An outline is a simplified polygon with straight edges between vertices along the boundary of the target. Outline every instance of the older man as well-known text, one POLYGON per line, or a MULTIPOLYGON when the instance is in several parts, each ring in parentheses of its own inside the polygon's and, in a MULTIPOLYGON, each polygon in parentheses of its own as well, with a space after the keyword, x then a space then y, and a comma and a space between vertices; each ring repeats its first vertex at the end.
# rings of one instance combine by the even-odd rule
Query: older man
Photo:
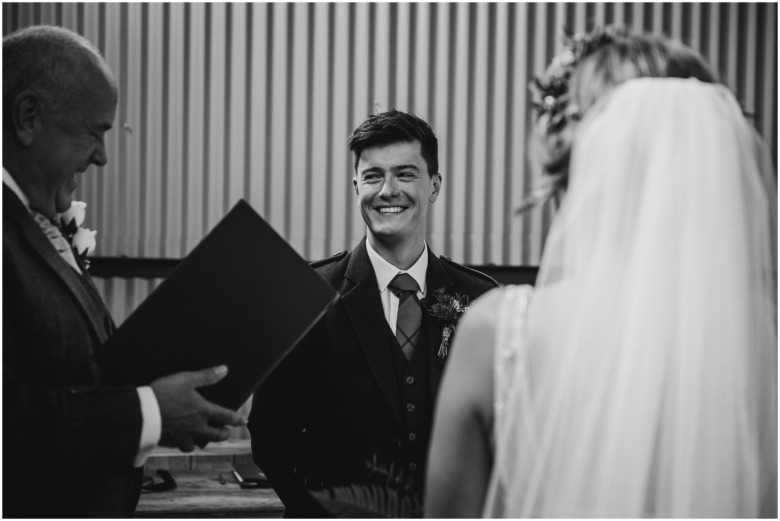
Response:
POLYGON ((194 388, 218 382, 227 372, 223 367, 165 377, 141 388, 111 386, 90 358, 116 328, 90 277, 58 229, 58 214, 70 208, 78 178, 91 164, 102 166, 108 161, 103 136, 112 127, 117 103, 117 84, 99 52, 83 37, 62 28, 39 26, 19 31, 3 39, 3 514, 7 517, 126 517, 133 513, 139 496, 142 465, 148 452, 160 441, 190 452, 196 441, 223 440, 230 434, 226 426, 244 424, 242 416, 204 400, 194 388))
MULTIPOLYGON (((252 436, 253 458, 268 476, 291 516, 314 517, 326 514, 306 491, 341 484, 367 482, 373 474, 386 483, 390 474, 406 485, 406 498, 422 493, 434 403, 446 360, 445 329, 454 325, 431 312, 438 293, 454 307, 453 298, 474 299, 497 285, 490 277, 433 254, 425 241, 428 212, 439 196, 442 180, 438 167, 438 141, 430 126, 416 115, 393 110, 370 117, 353 132, 348 142, 355 159, 354 191, 368 234, 354 249, 313 264, 317 272, 343 295, 323 320, 281 365, 255 397, 249 426, 252 436)), ((391 518, 403 514, 388 510, 391 518)))

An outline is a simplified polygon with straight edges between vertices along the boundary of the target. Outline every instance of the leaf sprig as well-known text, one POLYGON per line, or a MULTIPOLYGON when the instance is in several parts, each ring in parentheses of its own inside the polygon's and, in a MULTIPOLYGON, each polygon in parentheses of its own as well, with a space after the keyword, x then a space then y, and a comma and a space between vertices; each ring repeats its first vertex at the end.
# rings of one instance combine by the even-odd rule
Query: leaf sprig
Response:
POLYGON ((422 503, 418 493, 412 488, 412 476, 405 472, 402 466, 396 466, 394 461, 388 466, 379 463, 375 453, 372 460, 365 462, 367 473, 366 482, 330 487, 323 490, 309 492, 329 513, 340 518, 421 518, 423 514, 422 503))

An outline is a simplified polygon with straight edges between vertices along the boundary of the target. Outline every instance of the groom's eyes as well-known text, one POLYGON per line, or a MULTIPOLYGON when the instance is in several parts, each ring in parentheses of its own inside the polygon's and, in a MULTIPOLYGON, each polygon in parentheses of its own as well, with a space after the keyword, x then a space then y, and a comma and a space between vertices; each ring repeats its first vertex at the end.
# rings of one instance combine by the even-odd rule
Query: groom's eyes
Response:
MULTIPOLYGON (((367 172, 361 175, 361 179, 363 183, 374 183, 381 182, 385 177, 384 173, 378 172, 367 172)), ((403 171, 395 174, 395 178, 400 180, 407 181, 413 180, 417 178, 416 172, 412 171, 403 171)))

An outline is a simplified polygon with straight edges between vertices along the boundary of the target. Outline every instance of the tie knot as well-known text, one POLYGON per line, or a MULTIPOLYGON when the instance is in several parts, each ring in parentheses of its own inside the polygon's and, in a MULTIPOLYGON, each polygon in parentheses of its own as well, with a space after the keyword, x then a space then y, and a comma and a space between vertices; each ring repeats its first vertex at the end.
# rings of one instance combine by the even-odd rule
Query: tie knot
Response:
POLYGON ((47 217, 43 214, 34 210, 32 215, 34 219, 47 236, 51 238, 56 238, 62 236, 61 230, 57 223, 53 222, 47 217))
POLYGON ((420 289, 414 278, 407 273, 401 273, 395 276, 388 286, 395 295, 400 297, 400 294, 407 292, 416 292, 420 289))

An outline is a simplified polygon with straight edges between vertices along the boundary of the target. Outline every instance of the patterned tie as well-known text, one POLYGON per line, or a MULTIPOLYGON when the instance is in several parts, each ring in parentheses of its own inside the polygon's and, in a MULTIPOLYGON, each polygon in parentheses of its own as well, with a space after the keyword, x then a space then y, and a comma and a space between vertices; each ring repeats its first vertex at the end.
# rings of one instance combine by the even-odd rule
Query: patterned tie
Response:
POLYGON ((416 281, 409 274, 403 273, 397 275, 388 286, 393 293, 399 298, 399 304, 396 328, 396 337, 408 361, 412 357, 421 328, 422 310, 416 296, 419 287, 416 281))
POLYGON ((52 223, 45 215, 33 210, 32 216, 62 258, 75 270, 80 274, 82 273, 75 258, 70 244, 62 234, 58 226, 52 223))

